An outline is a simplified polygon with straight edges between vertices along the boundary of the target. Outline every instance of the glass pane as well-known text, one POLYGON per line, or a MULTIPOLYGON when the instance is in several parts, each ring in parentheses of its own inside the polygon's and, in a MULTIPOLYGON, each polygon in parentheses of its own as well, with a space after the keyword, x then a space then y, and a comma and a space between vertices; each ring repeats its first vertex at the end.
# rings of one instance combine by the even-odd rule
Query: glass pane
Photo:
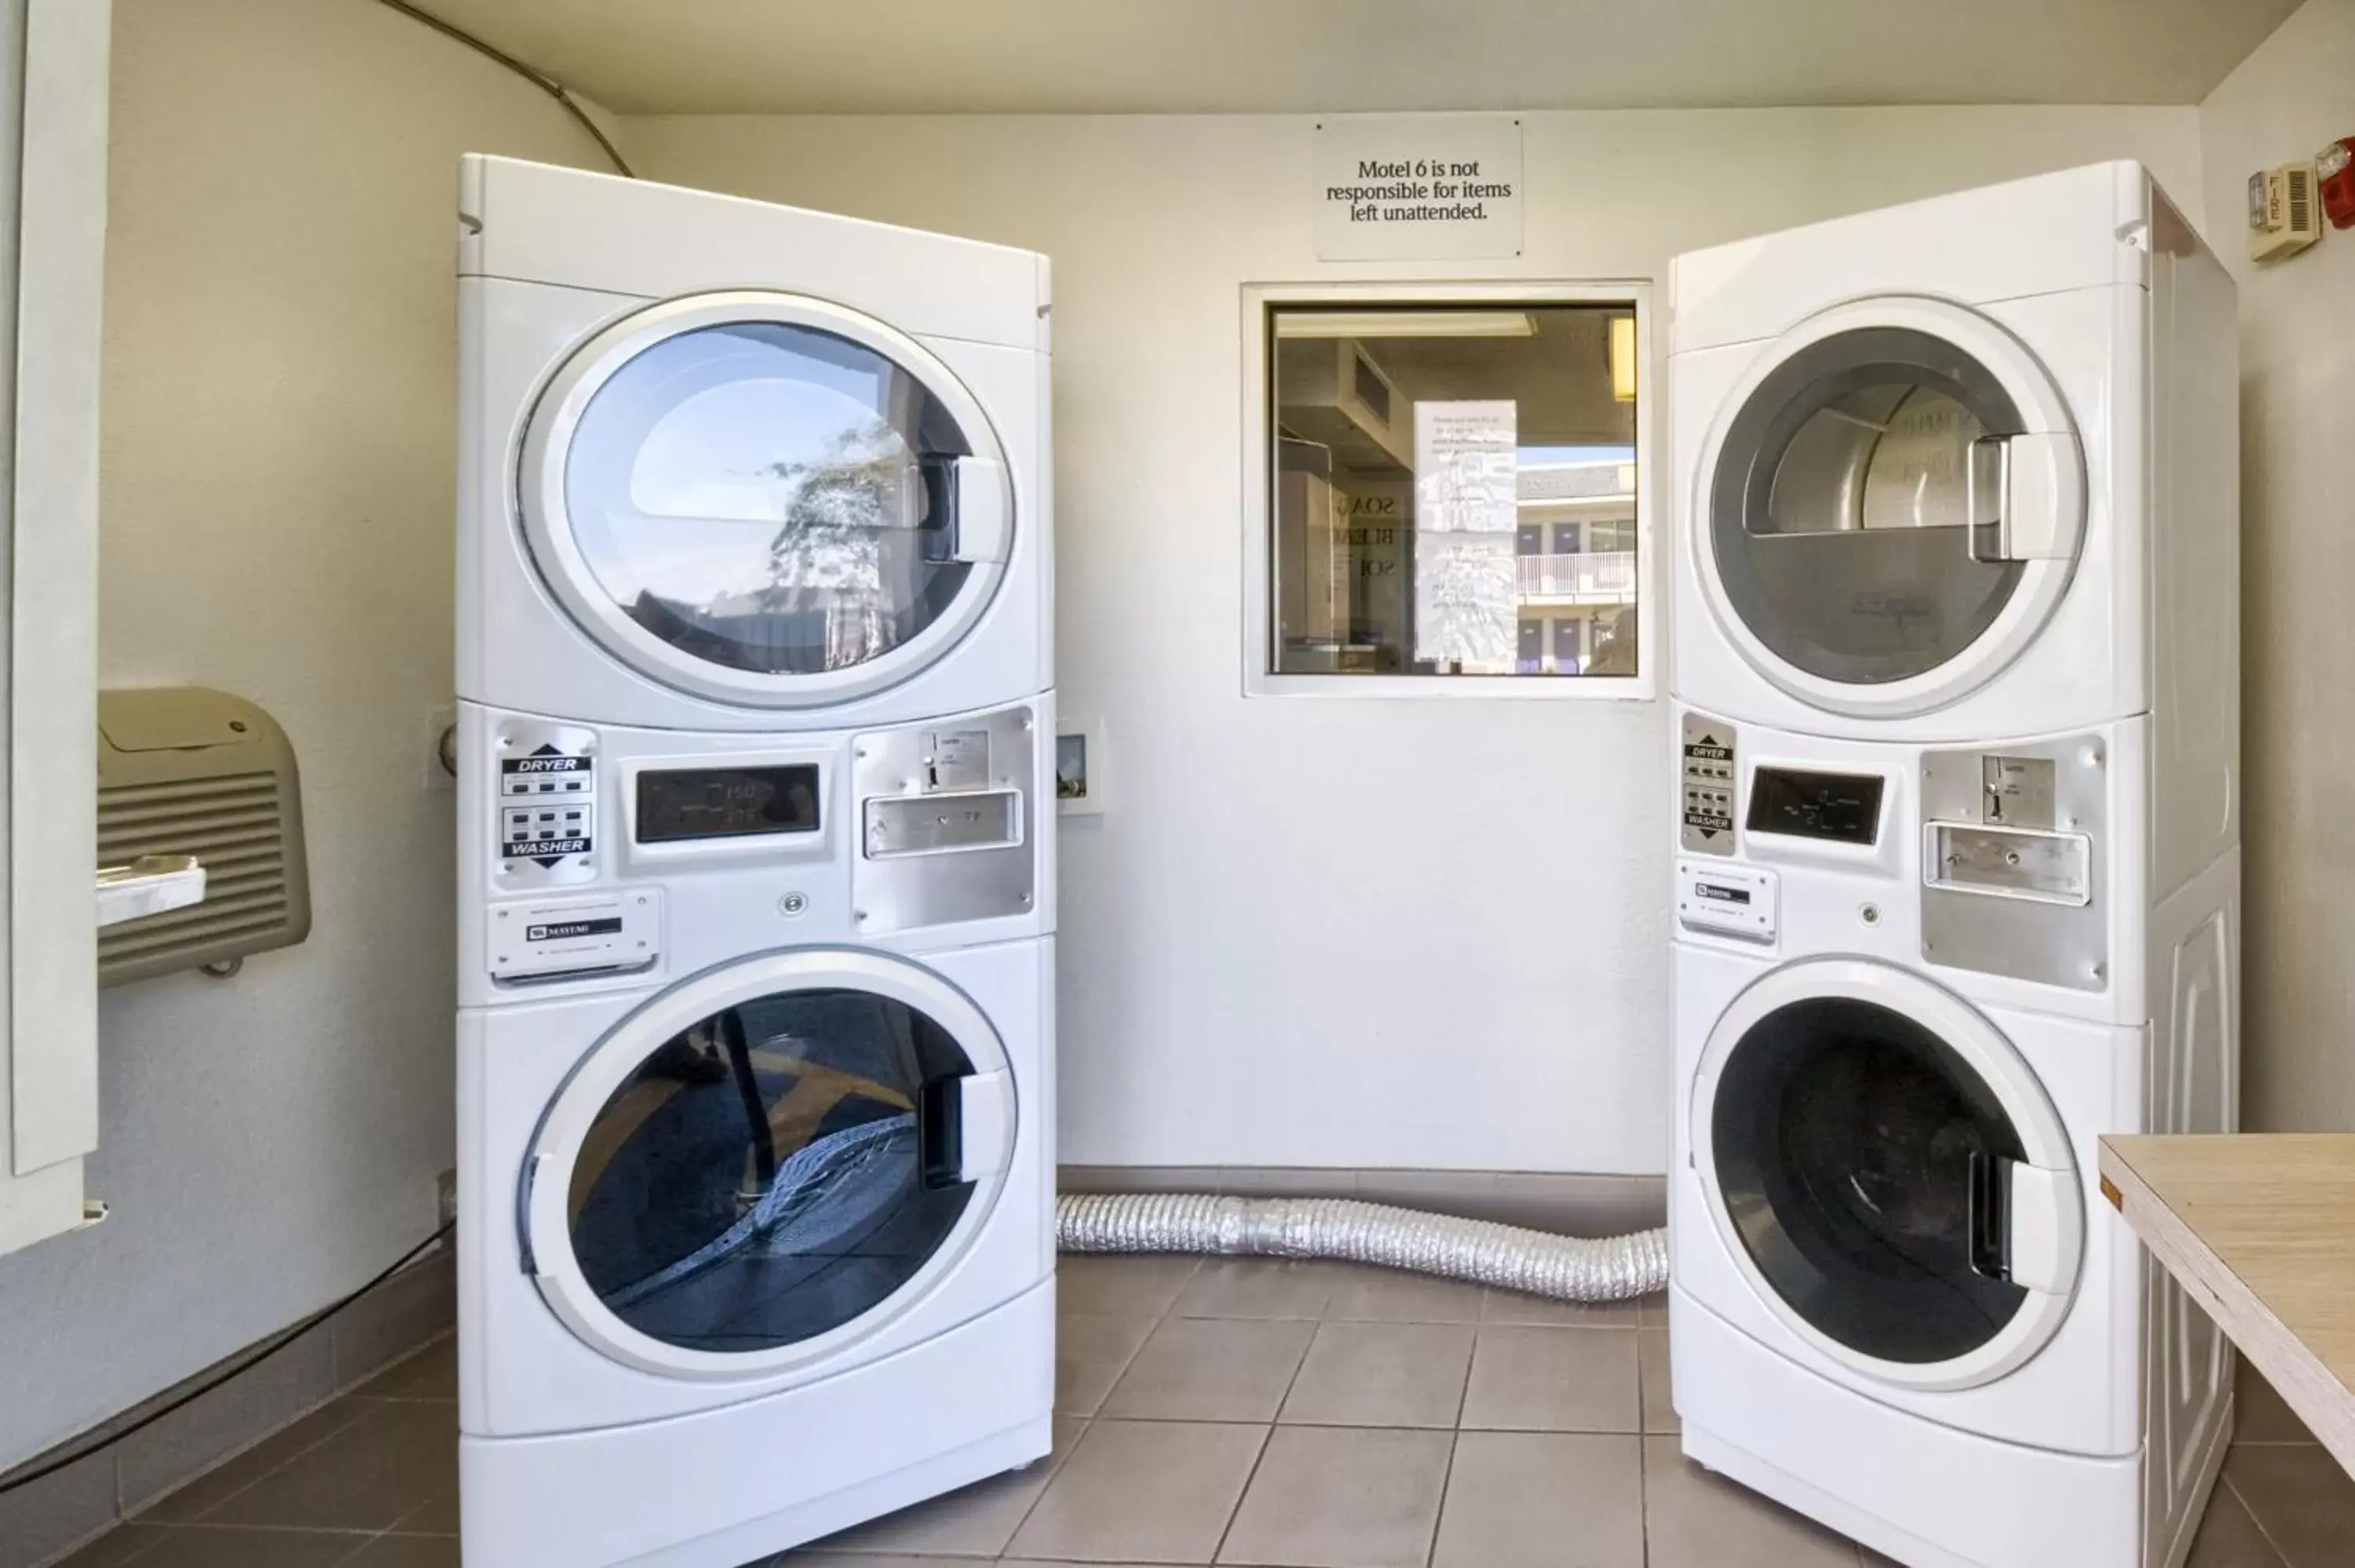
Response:
POLYGON ((1972 1267, 1971 1196, 1974 1160, 2024 1158, 2016 1132, 1990 1089, 1944 1041, 1904 1014, 1851 999, 1822 998, 1785 1006, 1758 1023, 1737 1044, 1720 1079, 1710 1131, 1722 1198, 1750 1256, 1771 1287, 1805 1320, 1837 1341, 1877 1359, 1916 1365, 1955 1359, 1992 1340, 2019 1309, 2026 1292, 1972 1267))
POLYGON ((568 1189, 571 1245, 586 1282, 623 1322, 664 1342, 699 1351, 747 1353, 797 1343, 850 1321, 887 1300, 921 1269, 957 1224, 972 1188, 925 1177, 925 1085, 950 1083, 973 1069, 958 1044, 928 1016, 901 1003, 852 990, 815 990, 776 994, 716 1013, 659 1046, 604 1104, 589 1131, 568 1189))
POLYGON ((702 328, 663 340, 629 359, 591 397, 564 457, 565 506, 573 537, 600 590, 653 635, 709 663, 762 673, 812 673, 858 665, 907 641, 944 613, 971 568, 947 557, 954 459, 972 450, 944 407, 907 370, 863 345, 815 329, 757 322, 702 328))
POLYGON ((1633 631, 1614 662, 1551 656, 1546 646, 1582 637, 1599 649, 1604 625, 1636 606, 1636 365, 1614 325, 1634 320, 1629 303, 1588 305, 1276 307, 1271 311, 1271 671, 1280 673, 1570 676, 1635 674, 1633 631))
POLYGON ((1775 656, 1811 675, 1861 685, 1903 680, 1938 668, 1968 646, 1993 623, 2020 579, 2019 564, 1974 559, 1966 495, 1972 445, 1981 437, 2019 431, 2018 412, 1990 372, 1953 345, 1912 330, 1874 328, 1830 336, 1776 367, 1730 426, 1712 485, 1711 540, 1721 579, 1736 614, 1775 656))

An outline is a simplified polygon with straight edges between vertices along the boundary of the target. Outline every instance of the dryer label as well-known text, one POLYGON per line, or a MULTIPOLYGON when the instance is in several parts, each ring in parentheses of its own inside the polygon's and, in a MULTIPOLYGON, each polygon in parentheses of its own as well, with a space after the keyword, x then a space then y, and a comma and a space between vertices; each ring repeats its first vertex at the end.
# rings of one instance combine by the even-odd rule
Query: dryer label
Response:
POLYGON ((1733 728, 1729 724, 1689 713, 1682 720, 1681 818, 1680 845, 1685 851, 1725 854, 1732 853, 1737 775, 1733 728))

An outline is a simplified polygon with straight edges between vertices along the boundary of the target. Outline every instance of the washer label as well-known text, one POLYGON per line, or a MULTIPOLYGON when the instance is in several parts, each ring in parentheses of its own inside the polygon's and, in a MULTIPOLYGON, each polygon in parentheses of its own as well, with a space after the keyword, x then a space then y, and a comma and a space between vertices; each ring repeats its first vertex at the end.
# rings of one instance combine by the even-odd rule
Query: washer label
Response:
POLYGON ((618 916, 533 924, 526 927, 526 939, 532 942, 556 941, 620 933, 623 927, 623 922, 618 916))
POLYGON ((1681 815, 1680 846, 1684 851, 1721 854, 1732 854, 1735 802, 1738 790, 1734 729, 1731 725, 1689 712, 1682 717, 1681 815))

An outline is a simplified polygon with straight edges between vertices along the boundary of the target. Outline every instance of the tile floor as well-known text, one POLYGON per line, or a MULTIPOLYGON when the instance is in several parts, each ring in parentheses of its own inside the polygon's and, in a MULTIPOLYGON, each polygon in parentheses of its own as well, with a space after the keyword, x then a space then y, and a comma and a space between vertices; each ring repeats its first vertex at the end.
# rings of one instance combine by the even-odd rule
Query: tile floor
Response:
MULTIPOLYGON (((1684 1462, 1668 1395, 1665 1317, 1655 1301, 1589 1309, 1369 1269, 1248 1260, 1076 1258, 1063 1265, 1056 1449, 1050 1460, 774 1560, 775 1568, 948 1568, 956 1563, 1241 1564, 1338 1568, 1878 1568, 1882 1559, 1684 1462)), ((69 1560, 69 1568, 455 1568, 454 1355, 446 1339, 195 1482, 69 1560)), ((2355 1531, 2355 1487, 2262 1383, 2245 1386, 2239 1441, 2191 1560, 2191 1568, 2344 1568, 2355 1531)))

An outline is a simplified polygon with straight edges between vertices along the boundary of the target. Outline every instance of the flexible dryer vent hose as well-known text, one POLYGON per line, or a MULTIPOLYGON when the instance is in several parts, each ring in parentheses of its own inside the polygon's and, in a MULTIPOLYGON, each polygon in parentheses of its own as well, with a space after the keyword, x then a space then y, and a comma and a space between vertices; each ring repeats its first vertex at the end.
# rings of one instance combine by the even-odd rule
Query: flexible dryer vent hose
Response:
POLYGON ((1600 1239, 1572 1237, 1516 1226, 1343 1199, 1253 1198, 1201 1194, 1063 1194, 1057 1200, 1057 1233, 1060 1250, 1074 1253, 1187 1253, 1345 1260, 1412 1271, 1572 1301, 1622 1300, 1665 1289, 1669 1269, 1665 1229, 1600 1239))

